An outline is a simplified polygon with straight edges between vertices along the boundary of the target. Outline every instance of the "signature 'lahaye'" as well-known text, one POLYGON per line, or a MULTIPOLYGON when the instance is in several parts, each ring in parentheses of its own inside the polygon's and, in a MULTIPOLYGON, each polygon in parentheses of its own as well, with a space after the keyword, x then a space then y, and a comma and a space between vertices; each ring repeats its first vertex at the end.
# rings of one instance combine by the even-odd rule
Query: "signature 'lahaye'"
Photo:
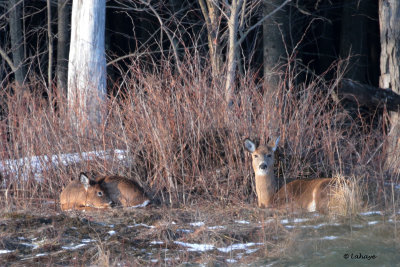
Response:
POLYGON ((244 140, 245 148, 252 154, 252 164, 255 175, 255 179, 256 191, 258 199, 258 206, 262 208, 271 207, 277 207, 288 204, 296 208, 304 209, 310 212, 316 211, 323 212, 327 212, 330 205, 331 196, 334 194, 333 189, 334 179, 326 178, 322 178, 310 180, 295 180, 285 185, 277 192, 276 182, 273 168, 275 159, 275 154, 279 141, 279 136, 274 143, 267 145, 261 145, 257 147, 254 142, 249 139, 244 140))
POLYGON ((60 204, 62 210, 68 210, 73 209, 78 210, 82 210, 94 208, 100 209, 109 208, 112 202, 104 190, 101 185, 102 181, 101 180, 97 181, 90 179, 83 173, 81 173, 79 179, 73 181, 64 188, 60 195, 60 204))

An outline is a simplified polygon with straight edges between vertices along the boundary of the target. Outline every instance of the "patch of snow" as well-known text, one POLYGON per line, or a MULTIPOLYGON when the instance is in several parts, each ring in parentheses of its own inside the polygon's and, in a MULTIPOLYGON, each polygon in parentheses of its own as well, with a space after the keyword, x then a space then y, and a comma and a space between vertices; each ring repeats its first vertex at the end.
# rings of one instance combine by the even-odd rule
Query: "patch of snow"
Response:
POLYGON ((94 242, 97 240, 89 239, 82 239, 81 242, 84 243, 89 243, 94 242))
POLYGON ((35 257, 39 257, 46 256, 49 254, 47 253, 38 253, 40 254, 36 254, 35 257))
POLYGON ((177 231, 185 233, 192 233, 193 231, 189 229, 177 229, 177 231))
POLYGON ((234 259, 226 259, 226 262, 231 263, 235 263, 238 262, 234 259))
POLYGON ((255 248, 257 249, 246 249, 246 254, 251 254, 259 250, 259 248, 255 248))
POLYGON ((302 225, 301 228, 311 228, 318 229, 324 226, 327 226, 327 223, 320 223, 322 224, 312 225, 302 225))
POLYGON ((126 157, 125 155, 126 151, 117 149, 115 150, 98 151, 94 151, 79 153, 73 153, 54 155, 50 156, 46 155, 27 157, 16 159, 9 159, 0 161, 0 173, 6 175, 10 175, 14 177, 18 177, 27 180, 29 176, 29 174, 33 174, 35 180, 39 182, 43 182, 42 176, 42 172, 49 169, 49 166, 54 167, 61 165, 68 166, 66 165, 81 163, 79 162, 84 161, 93 160, 97 158, 106 159, 112 160, 112 155, 116 158, 121 161, 126 157))
POLYGON ((294 224, 295 223, 299 223, 309 221, 309 219, 307 218, 297 218, 293 219, 294 224))
POLYGON ((0 254, 4 254, 13 252, 14 251, 16 250, 0 250, 0 254))
POLYGON ((250 222, 243 220, 235 220, 236 223, 243 224, 250 224, 250 222))
POLYGON ((204 225, 204 222, 194 222, 189 224, 192 226, 194 226, 197 227, 195 226, 199 227, 204 225))
POLYGON ((203 252, 207 251, 212 250, 215 248, 213 245, 207 244, 194 244, 177 241, 174 241, 175 244, 183 246, 188 248, 188 251, 194 251, 203 252))
POLYGON ((341 226, 341 224, 337 223, 330 223, 332 224, 324 223, 319 223, 321 224, 313 225, 301 225, 301 228, 311 228, 318 229, 325 226, 341 226))
POLYGON ((251 243, 241 244, 234 244, 224 248, 217 248, 217 250, 221 252, 228 253, 232 252, 234 250, 247 250, 248 247, 250 247, 258 245, 262 245, 264 243, 255 243, 249 242, 251 243))
POLYGON ((86 246, 86 244, 78 244, 78 245, 62 246, 62 249, 69 250, 75 250, 80 248, 86 246))
POLYGON ((141 204, 129 207, 130 208, 141 208, 147 206, 150 202, 150 200, 147 200, 145 201, 141 204))
POLYGON ((293 229, 297 226, 293 225, 285 225, 284 227, 288 229, 293 229))
POLYGON ((110 234, 111 236, 116 234, 116 231, 112 230, 108 232, 109 236, 110 234))
POLYGON ((153 226, 141 223, 138 224, 136 224, 132 226, 127 226, 130 227, 141 227, 152 228, 156 228, 153 226))
POLYGON ((294 223, 300 223, 305 222, 310 220, 307 218, 295 218, 293 219, 283 219, 280 221, 282 225, 283 224, 288 224, 289 222, 294 223))
POLYGON ((321 238, 323 240, 334 240, 338 238, 337 236, 326 236, 321 238))
POLYGON ((224 229, 227 227, 223 226, 212 226, 207 228, 210 230, 224 229))
POLYGON ((371 221, 367 223, 369 224, 367 225, 374 225, 380 222, 376 221, 371 221))
POLYGON ((27 243, 22 243, 20 244, 28 247, 32 247, 32 249, 37 249, 39 246, 35 244, 27 243))
POLYGON ((366 215, 364 216, 373 215, 382 215, 384 214, 380 211, 370 211, 366 212, 360 213, 360 215, 366 215))
POLYGON ((156 245, 160 244, 164 244, 164 242, 162 241, 151 241, 150 244, 156 245))

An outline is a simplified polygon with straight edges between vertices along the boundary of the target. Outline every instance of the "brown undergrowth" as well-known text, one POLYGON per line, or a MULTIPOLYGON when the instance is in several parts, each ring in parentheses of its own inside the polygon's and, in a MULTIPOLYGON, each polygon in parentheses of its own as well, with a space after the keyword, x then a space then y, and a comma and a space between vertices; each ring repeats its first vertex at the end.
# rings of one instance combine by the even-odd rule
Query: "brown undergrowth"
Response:
POLYGON ((103 106, 107 116, 103 123, 94 129, 88 128, 83 131, 75 131, 65 110, 66 101, 61 98, 42 99, 40 83, 35 83, 29 88, 31 93, 23 96, 12 95, 7 87, 1 90, 2 114, 0 125, 0 159, 2 163, 0 199, 10 211, 58 199, 61 188, 82 171, 95 170, 100 173, 125 175, 137 181, 156 202, 174 206, 193 204, 201 200, 216 201, 221 205, 247 203, 254 203, 255 195, 253 176, 248 155, 244 153, 243 142, 245 137, 258 138, 264 143, 268 137, 282 136, 278 150, 279 158, 276 168, 280 184, 295 178, 336 177, 351 177, 367 188, 363 198, 372 205, 397 204, 397 199, 391 198, 391 190, 386 190, 385 183, 388 178, 383 170, 384 158, 385 122, 379 114, 366 117, 360 112, 345 110, 340 103, 331 100, 341 76, 339 72, 337 80, 327 82, 321 77, 308 77, 306 83, 296 84, 297 73, 288 73, 274 93, 270 93, 250 74, 238 79, 238 90, 232 105, 228 110, 224 104, 223 77, 211 80, 210 68, 202 66, 195 57, 189 60, 183 70, 184 75, 177 75, 168 64, 151 71, 145 71, 134 61, 121 82, 115 85, 115 95, 110 97, 103 106), (93 151, 107 151, 106 155, 84 154, 93 151), (28 161, 34 157, 34 164, 28 161))

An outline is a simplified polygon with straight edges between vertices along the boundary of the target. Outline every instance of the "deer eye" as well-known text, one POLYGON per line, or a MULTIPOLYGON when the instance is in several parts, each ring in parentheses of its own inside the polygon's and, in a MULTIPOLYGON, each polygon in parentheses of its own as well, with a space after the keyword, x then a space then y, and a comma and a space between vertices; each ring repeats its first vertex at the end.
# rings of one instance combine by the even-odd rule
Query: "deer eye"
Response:
POLYGON ((97 194, 100 198, 101 197, 103 196, 103 192, 102 191, 98 191, 97 194))
POLYGON ((254 158, 258 158, 258 155, 254 155, 254 158))

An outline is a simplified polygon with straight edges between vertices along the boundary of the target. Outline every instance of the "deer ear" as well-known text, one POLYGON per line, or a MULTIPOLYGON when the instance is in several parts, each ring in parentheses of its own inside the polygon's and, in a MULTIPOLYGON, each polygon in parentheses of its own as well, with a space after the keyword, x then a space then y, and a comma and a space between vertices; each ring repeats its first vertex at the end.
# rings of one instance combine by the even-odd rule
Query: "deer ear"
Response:
POLYGON ((87 191, 90 185, 90 181, 88 177, 87 177, 85 173, 81 173, 79 178, 80 182, 84 185, 85 190, 87 191))
POLYGON ((245 147, 248 152, 253 153, 256 149, 256 145, 251 140, 247 138, 246 140, 245 138, 244 145, 245 147))
POLYGON ((280 136, 276 139, 275 144, 272 150, 275 152, 277 148, 278 144, 280 140, 280 136))

